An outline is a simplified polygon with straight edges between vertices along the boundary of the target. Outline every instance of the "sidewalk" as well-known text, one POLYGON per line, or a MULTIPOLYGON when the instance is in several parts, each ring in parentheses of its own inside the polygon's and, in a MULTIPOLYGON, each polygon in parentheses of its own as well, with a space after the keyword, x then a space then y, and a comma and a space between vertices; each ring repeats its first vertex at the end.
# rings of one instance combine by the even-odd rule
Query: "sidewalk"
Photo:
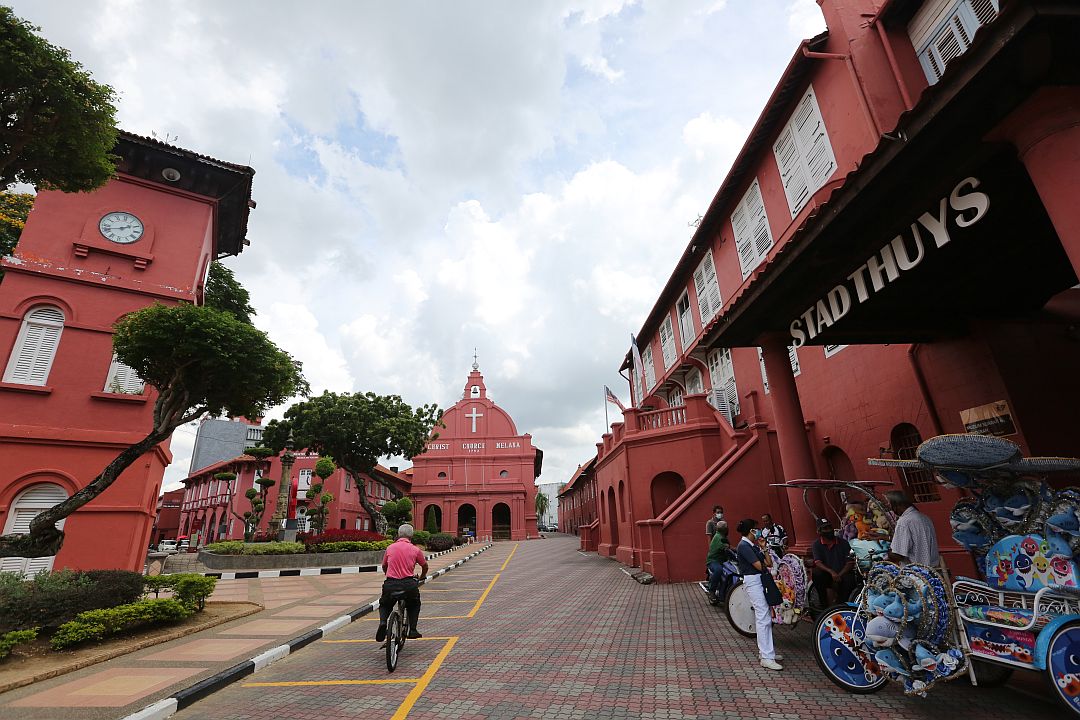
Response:
MULTIPOLYGON (((210 601, 258 603, 263 611, 197 633, 125 655, 74 672, 0 694, 0 716, 8 720, 114 720, 135 713, 157 701, 175 695, 205 695, 236 677, 276 660, 371 611, 381 589, 382 573, 328 574, 230 580, 220 580, 210 601)), ((474 544, 429 557, 429 575, 452 566, 490 546, 474 544)))

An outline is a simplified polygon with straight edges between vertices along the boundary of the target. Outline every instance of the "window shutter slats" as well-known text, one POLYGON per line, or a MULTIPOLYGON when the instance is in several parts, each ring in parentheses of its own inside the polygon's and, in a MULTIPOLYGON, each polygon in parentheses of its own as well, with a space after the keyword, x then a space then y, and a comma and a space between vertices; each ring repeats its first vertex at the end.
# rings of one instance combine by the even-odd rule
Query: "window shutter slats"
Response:
POLYGON ((809 191, 808 182, 791 127, 786 127, 774 145, 774 151, 788 203, 790 208, 801 207, 809 191))
POLYGON ((145 384, 138 376, 135 370, 123 363, 114 355, 104 389, 107 392, 131 394, 141 394, 145 388, 145 384))
POLYGON ((11 356, 4 374, 4 381, 13 383, 44 386, 47 381, 63 329, 64 315, 59 309, 52 307, 39 307, 30 311, 25 316, 11 356))
POLYGON ((648 386, 646 390, 652 390, 656 383, 652 349, 650 344, 642 353, 642 360, 644 367, 646 382, 648 386))
POLYGON ((836 163, 826 129, 812 86, 802 101, 802 113, 797 121, 796 132, 798 141, 808 172, 810 193, 815 192, 825 184, 836 168, 836 163))
POLYGON ((674 343, 673 331, 673 327, 670 315, 667 315, 660 328, 660 334, 661 346, 665 369, 669 368, 676 361, 676 351, 674 343))

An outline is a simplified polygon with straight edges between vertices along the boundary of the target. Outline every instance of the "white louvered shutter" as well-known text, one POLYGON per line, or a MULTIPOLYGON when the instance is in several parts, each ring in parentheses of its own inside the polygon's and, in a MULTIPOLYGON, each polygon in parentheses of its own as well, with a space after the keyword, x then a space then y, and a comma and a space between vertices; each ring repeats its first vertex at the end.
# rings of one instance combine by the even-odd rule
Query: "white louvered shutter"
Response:
POLYGON ((715 408, 723 414, 733 426, 735 417, 739 412, 739 401, 730 348, 724 348, 713 351, 708 357, 708 362, 713 389, 710 395, 710 399, 715 408))
POLYGON ((768 378, 763 356, 763 352, 762 348, 758 347, 757 352, 759 360, 760 369, 764 392, 765 394, 769 394, 770 390, 768 378))
POLYGON ((688 294, 684 294, 677 305, 677 311, 679 318, 679 323, 682 346, 685 350, 693 341, 695 335, 690 308, 688 294))
POLYGON ((5 373, 3 381, 20 384, 44 386, 47 381, 63 329, 64 315, 57 307, 41 307, 33 310, 26 315, 5 373))
POLYGON ((665 369, 670 368, 676 359, 677 351, 675 345, 672 320, 669 313, 661 324, 659 332, 665 369))
POLYGON ((788 204, 793 216, 798 213, 796 208, 801 208, 809 195, 809 185, 792 127, 789 125, 782 131, 773 148, 788 204))
POLYGON ((788 346, 788 353, 792 371, 794 376, 798 376, 801 372, 801 368, 798 357, 797 350, 794 346, 788 346))
POLYGON ((936 83, 945 73, 948 63, 965 52, 970 45, 978 28, 992 21, 997 17, 1000 7, 999 0, 960 0, 950 3, 926 3, 915 14, 908 26, 908 32, 930 85, 936 83))
POLYGON ((687 394, 701 394, 703 391, 703 382, 701 372, 695 368, 687 375, 687 394))
POLYGON ((647 386, 646 391, 651 391, 656 384, 655 371, 651 344, 642 351, 642 358, 647 386))
POLYGON ((810 194, 814 193, 826 183, 833 173, 837 166, 831 145, 814 90, 810 87, 800 103, 794 118, 793 127, 801 155, 805 162, 810 194))
POLYGON ((763 260, 773 245, 773 240, 769 226, 768 220, 758 182, 755 180, 750 187, 747 197, 748 201, 748 208, 755 245, 755 251, 757 255, 757 265, 763 260))
POLYGON ((104 389, 105 392, 130 394, 142 394, 146 385, 138 376, 135 370, 123 363, 114 355, 104 389))
POLYGON ((744 207, 745 201, 745 196, 732 214, 731 219, 743 278, 747 277, 757 264, 754 238, 750 225, 748 214, 744 207))
MULTIPOLYGON (((25 534, 29 532, 31 521, 43 511, 67 499, 68 495, 61 486, 50 483, 42 483, 31 487, 15 498, 4 527, 4 534, 25 534)), ((48 556, 39 558, 22 558, 10 557, 0 558, 0 571, 19 573, 26 577, 30 577, 43 570, 51 570, 56 556, 48 556)), ((62 520, 55 527, 62 529, 66 521, 62 520)))
POLYGON ((747 278, 766 256, 774 243, 759 184, 755 177, 732 216, 732 220, 743 278, 747 278))

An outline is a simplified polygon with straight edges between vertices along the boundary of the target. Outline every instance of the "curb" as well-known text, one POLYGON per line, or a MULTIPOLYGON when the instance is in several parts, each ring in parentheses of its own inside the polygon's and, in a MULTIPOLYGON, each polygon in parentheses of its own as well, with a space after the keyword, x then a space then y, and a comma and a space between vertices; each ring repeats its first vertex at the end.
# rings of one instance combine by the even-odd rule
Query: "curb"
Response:
MULTIPOLYGON (((214 572, 205 572, 200 574, 206 577, 212 577, 224 580, 308 576, 339 574, 355 574, 367 572, 380 572, 380 565, 365 565, 363 566, 345 566, 293 569, 214 572)), ((425 555, 428 560, 453 552, 455 548, 448 550, 425 555)))
MULTIPOLYGON (((248 675, 260 670, 334 631, 378 609, 380 601, 376 600, 358 608, 300 636, 198 682, 121 719, 126 720, 162 720, 236 681, 248 675)), ((420 584, 426 584, 491 548, 494 544, 490 543, 454 563, 431 574, 420 584)), ((450 550, 425 556, 429 559, 451 552, 450 550)))

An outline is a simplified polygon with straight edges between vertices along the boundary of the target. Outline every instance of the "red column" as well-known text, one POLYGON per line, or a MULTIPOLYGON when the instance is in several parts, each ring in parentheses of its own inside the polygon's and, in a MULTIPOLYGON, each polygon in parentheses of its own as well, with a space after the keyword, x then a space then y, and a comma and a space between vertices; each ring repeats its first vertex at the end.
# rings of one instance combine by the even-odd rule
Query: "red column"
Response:
MULTIPOLYGON (((811 447, 806 433, 805 422, 791 365, 785 337, 770 337, 762 340, 762 351, 768 379, 774 420, 785 480, 814 478, 816 474, 811 447)), ((787 489, 787 495, 795 538, 796 549, 808 548, 816 533, 814 521, 804 504, 801 490, 787 489)))
POLYGON ((1076 202, 1076 188, 1080 186, 1080 87, 1043 87, 1016 110, 988 137, 992 140, 1006 140, 1014 145, 1033 182, 1075 271, 1080 277, 1080 214, 1076 202))

